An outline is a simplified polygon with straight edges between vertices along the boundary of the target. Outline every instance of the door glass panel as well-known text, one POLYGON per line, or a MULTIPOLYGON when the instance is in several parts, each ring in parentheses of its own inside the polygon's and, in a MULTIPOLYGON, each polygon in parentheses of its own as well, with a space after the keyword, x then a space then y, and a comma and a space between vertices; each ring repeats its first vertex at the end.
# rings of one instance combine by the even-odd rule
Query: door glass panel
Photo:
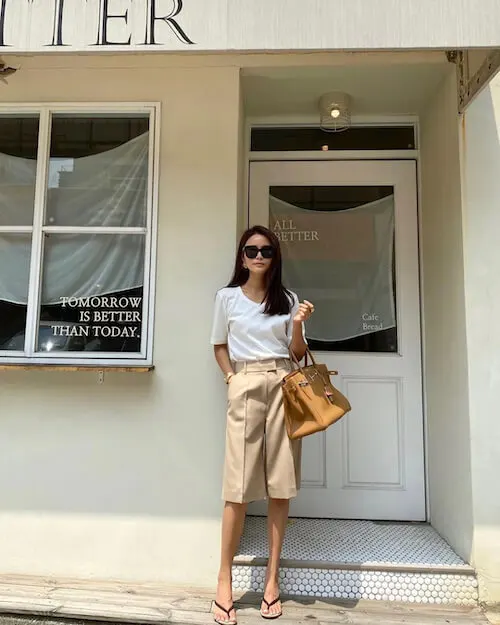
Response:
POLYGON ((300 299, 307 299, 315 304, 316 312, 307 324, 307 336, 310 347, 315 350, 364 352, 398 352, 396 305, 394 188, 389 186, 274 186, 270 188, 270 226, 281 241, 283 257, 283 278, 286 285, 297 293, 300 299))

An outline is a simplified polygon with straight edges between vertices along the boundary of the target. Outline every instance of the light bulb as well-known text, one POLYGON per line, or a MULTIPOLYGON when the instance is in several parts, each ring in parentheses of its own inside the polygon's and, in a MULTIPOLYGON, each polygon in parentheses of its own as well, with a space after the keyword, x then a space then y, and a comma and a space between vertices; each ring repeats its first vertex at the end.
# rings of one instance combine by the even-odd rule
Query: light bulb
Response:
POLYGON ((340 116, 340 110, 337 108, 333 108, 330 113, 332 118, 336 119, 337 118, 340 116))

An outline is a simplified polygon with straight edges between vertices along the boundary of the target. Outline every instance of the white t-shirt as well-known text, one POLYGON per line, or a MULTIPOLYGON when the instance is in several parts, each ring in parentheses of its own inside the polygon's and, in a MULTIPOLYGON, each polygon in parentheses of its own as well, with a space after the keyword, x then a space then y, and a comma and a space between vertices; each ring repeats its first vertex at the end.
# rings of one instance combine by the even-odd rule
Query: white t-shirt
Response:
POLYGON ((217 291, 211 339, 212 345, 227 344, 231 360, 235 362, 242 362, 280 358, 289 358, 288 348, 292 339, 293 325, 291 321, 296 313, 299 303, 297 295, 293 292, 293 306, 290 314, 280 315, 270 315, 264 314, 265 303, 255 303, 245 295, 240 287, 227 287, 217 291))

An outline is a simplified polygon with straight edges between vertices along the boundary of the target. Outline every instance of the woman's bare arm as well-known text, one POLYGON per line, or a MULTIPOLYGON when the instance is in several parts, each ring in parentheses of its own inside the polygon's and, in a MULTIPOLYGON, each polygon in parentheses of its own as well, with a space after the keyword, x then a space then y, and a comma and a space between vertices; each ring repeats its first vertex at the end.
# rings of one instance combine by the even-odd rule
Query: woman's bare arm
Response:
POLYGON ((216 360, 225 377, 226 376, 231 373, 234 373, 230 358, 227 344, 223 344, 219 345, 214 345, 214 352, 216 360))
POLYGON ((306 352, 307 346, 306 342, 304 341, 302 329, 302 321, 294 321, 293 324, 292 338, 290 348, 293 353, 299 361, 303 358, 306 352))
POLYGON ((303 303, 299 303, 298 307, 292 320, 292 336, 290 348, 299 361, 304 357, 307 349, 307 345, 303 336, 302 324, 307 320, 308 320, 314 311, 314 305, 306 299, 303 303))

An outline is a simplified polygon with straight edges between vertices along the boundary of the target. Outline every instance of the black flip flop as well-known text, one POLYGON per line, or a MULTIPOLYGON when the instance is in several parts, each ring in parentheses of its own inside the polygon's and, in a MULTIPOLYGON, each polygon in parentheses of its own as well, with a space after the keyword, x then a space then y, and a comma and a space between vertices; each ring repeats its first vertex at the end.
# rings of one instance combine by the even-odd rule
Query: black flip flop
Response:
MULTIPOLYGON (((260 611, 261 617, 267 620, 273 620, 278 618, 282 616, 282 610, 279 612, 275 614, 267 614, 263 613, 262 608, 260 611)), ((281 600, 279 594, 273 601, 269 602, 263 597, 262 600, 266 605, 268 609, 268 610, 274 605, 281 600)))
POLYGON ((214 603, 216 607, 227 614, 228 618, 228 620, 220 620, 215 618, 215 615, 214 617, 214 621, 219 625, 237 625, 237 623, 236 619, 231 619, 230 616, 231 611, 235 609, 234 607, 234 603, 227 609, 225 608, 216 601, 214 599, 214 603))

